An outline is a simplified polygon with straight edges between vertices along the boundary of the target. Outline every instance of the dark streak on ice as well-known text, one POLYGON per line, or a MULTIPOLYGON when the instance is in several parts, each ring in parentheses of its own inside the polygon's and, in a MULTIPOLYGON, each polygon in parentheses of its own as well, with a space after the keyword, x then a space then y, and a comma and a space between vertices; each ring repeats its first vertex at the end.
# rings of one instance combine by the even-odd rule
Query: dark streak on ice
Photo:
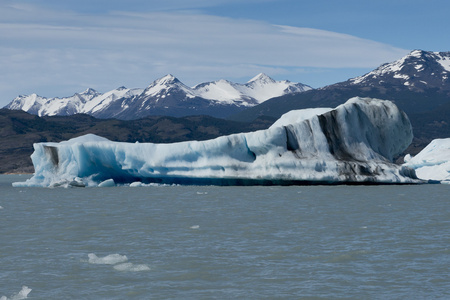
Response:
POLYGON ((57 167, 59 163, 58 148, 53 146, 44 146, 45 151, 46 153, 49 157, 51 161, 55 168, 56 167, 57 167))
POLYGON ((318 116, 320 125, 323 132, 326 138, 329 148, 330 153, 337 159, 346 161, 357 160, 347 151, 345 143, 343 142, 344 138, 341 133, 340 129, 340 125, 337 121, 337 111, 334 110, 324 114, 318 116))

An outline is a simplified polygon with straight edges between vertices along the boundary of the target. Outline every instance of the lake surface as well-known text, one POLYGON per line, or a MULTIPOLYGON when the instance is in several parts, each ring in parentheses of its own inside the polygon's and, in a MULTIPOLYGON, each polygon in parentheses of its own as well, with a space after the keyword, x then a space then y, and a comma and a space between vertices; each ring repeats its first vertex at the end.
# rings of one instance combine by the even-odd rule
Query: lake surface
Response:
POLYGON ((450 299, 450 185, 392 186, 323 186, 259 187, 169 186, 94 188, 12 188, 10 182, 26 180, 26 176, 0 175, 0 299, 23 299, 27 293, 30 299, 450 299))

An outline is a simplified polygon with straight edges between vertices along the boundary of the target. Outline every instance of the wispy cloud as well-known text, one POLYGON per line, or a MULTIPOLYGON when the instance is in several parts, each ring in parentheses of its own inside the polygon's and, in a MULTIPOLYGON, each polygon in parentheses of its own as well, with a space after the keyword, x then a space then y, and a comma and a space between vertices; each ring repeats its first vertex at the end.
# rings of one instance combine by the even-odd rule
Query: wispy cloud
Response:
POLYGON ((262 70, 270 75, 289 74, 303 68, 373 68, 384 62, 396 60, 408 51, 384 44, 348 35, 315 29, 284 26, 257 21, 226 18, 190 12, 167 12, 135 13, 115 11, 104 14, 83 14, 70 11, 54 11, 28 5, 14 5, 10 3, 1 7, 0 18, 0 64, 3 70, 0 76, 0 92, 7 95, 37 91, 49 91, 53 87, 51 94, 70 90, 74 91, 90 86, 100 89, 110 89, 123 84, 140 87, 167 73, 172 73, 191 86, 201 81, 223 78, 249 78, 262 70))

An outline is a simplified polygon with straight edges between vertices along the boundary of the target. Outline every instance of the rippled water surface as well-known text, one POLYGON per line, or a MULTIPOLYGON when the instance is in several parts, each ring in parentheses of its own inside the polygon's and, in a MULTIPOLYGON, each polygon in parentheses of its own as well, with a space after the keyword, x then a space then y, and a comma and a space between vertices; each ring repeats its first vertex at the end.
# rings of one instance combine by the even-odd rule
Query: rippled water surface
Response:
POLYGON ((27 177, 1 175, 0 183, 0 298, 54 299, 284 299, 450 299, 450 185, 394 186, 311 186, 289 187, 239 187, 175 186, 92 188, 12 188, 11 181, 23 181, 27 177))

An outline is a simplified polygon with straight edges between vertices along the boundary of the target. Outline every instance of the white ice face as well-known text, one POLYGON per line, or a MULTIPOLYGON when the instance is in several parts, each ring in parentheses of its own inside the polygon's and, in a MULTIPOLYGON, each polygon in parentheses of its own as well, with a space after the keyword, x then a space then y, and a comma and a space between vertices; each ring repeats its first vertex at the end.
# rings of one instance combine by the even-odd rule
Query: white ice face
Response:
POLYGON ((59 143, 40 143, 34 145, 35 150, 32 156, 35 172, 34 177, 25 183, 16 183, 16 186, 23 185, 50 186, 61 185, 111 185, 111 178, 115 183, 152 182, 190 184, 296 184, 304 182, 321 183, 345 183, 364 182, 387 183, 409 183, 418 182, 412 170, 394 164, 390 161, 408 146, 412 139, 412 129, 407 116, 396 107, 392 102, 366 98, 352 98, 344 104, 332 109, 301 110, 288 113, 267 130, 229 135, 206 141, 194 141, 169 144, 137 143, 122 143, 109 141, 103 138, 91 135, 59 143))
POLYGON ((435 139, 417 155, 413 157, 407 155, 405 158, 405 166, 415 169, 417 176, 422 179, 427 180, 435 180, 450 184, 450 137, 445 139, 435 139))

